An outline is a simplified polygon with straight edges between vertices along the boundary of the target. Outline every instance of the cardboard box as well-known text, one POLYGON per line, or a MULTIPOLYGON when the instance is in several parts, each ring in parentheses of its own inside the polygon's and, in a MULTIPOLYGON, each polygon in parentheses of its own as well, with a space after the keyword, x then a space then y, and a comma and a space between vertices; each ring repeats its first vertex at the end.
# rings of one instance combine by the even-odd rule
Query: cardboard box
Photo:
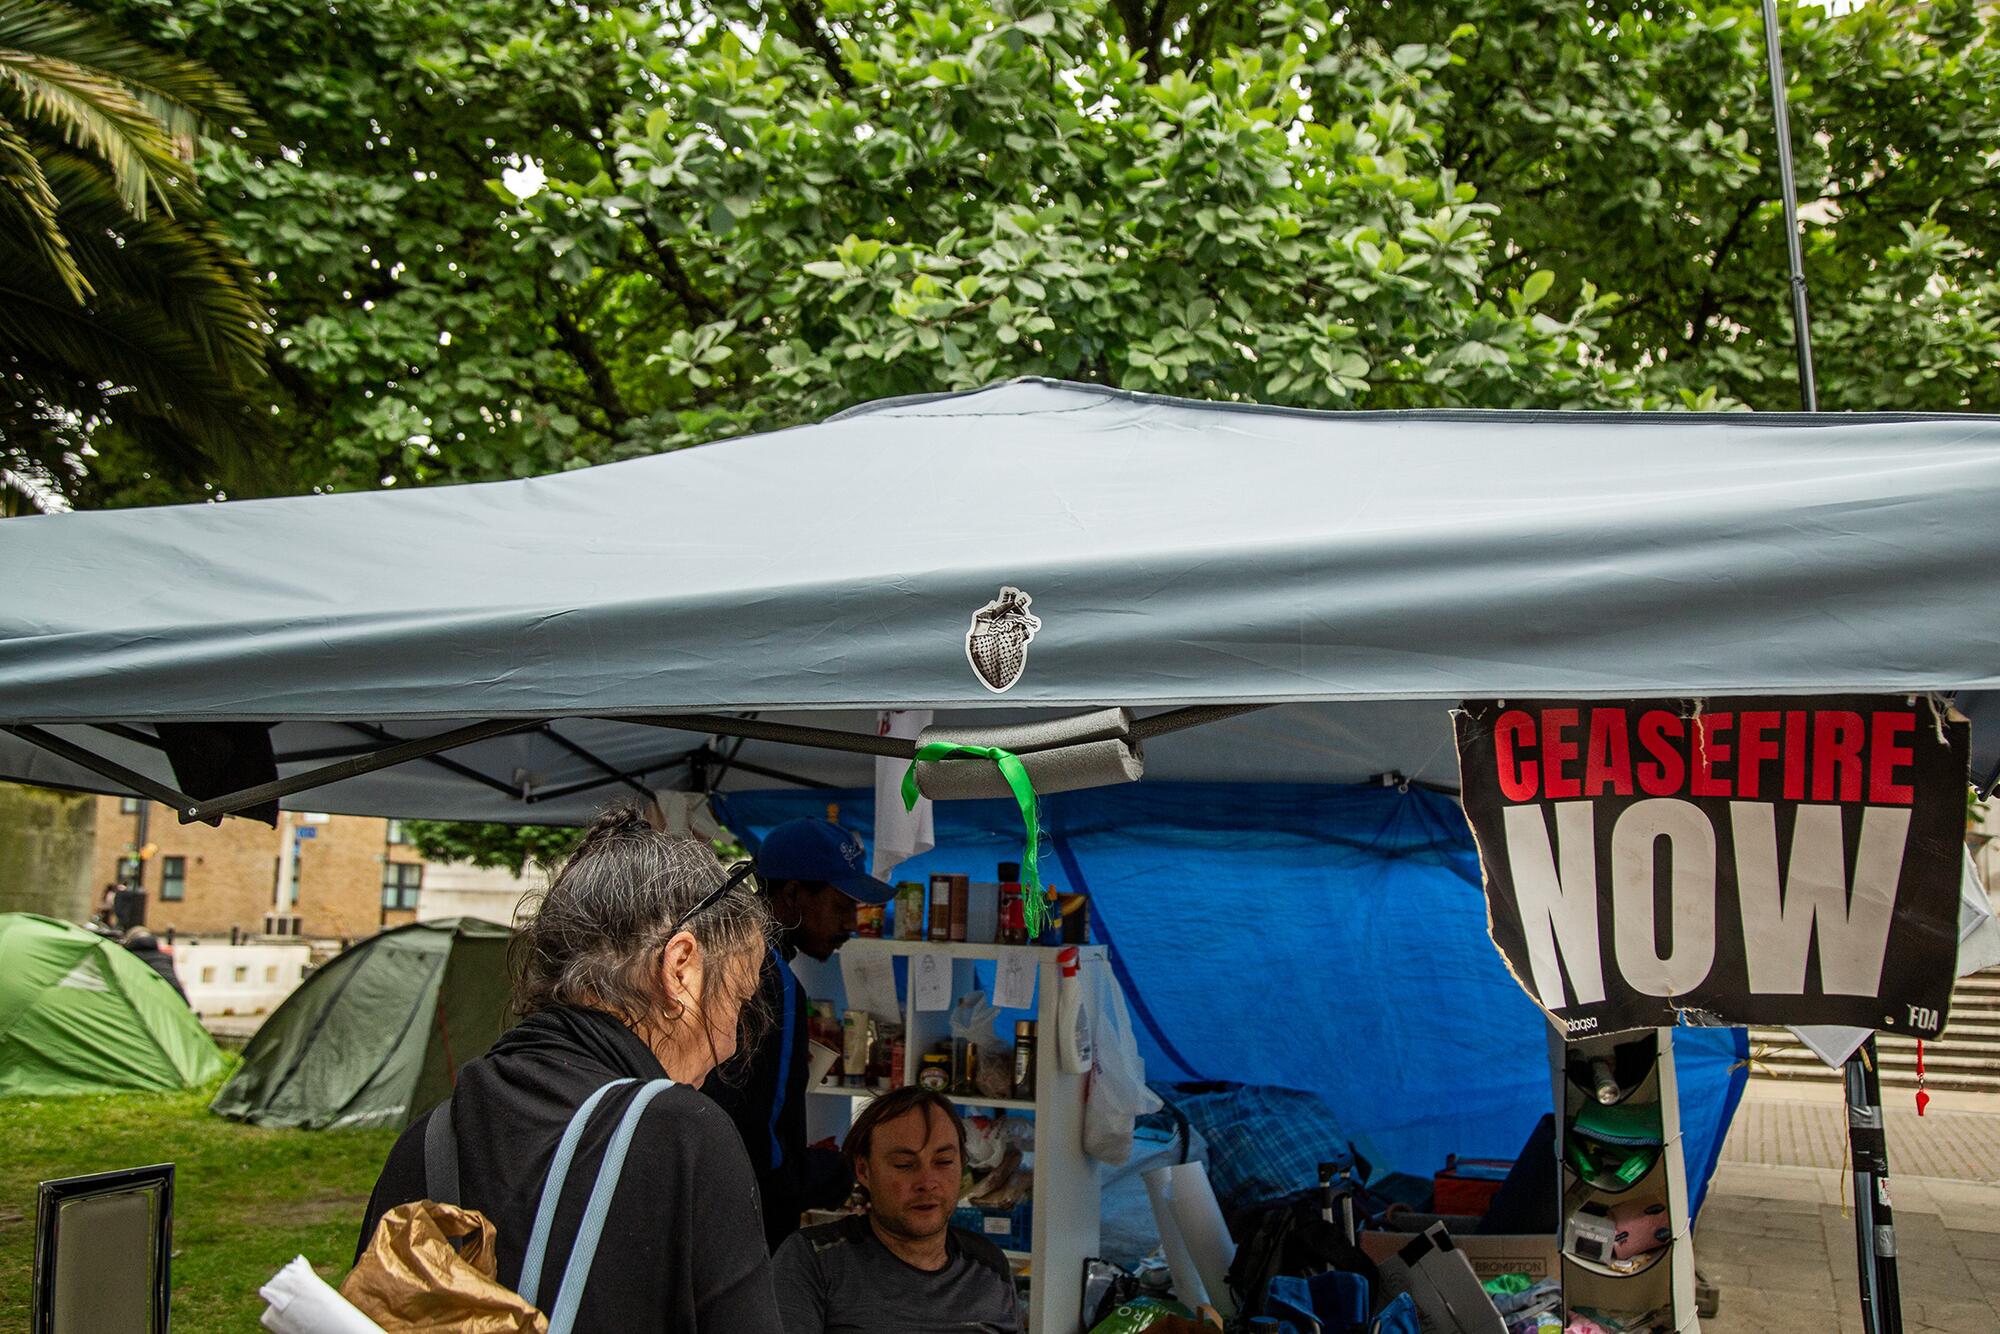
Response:
MULTIPOLYGON (((1560 1252, 1555 1235, 1452 1235, 1453 1244, 1469 1261, 1476 1275, 1482 1282, 1505 1273, 1524 1273, 1533 1281, 1560 1276, 1560 1252)), ((1415 1236, 1414 1232, 1371 1231, 1360 1233, 1359 1241, 1365 1253, 1378 1264, 1394 1255, 1415 1236)))
POLYGON ((1408 1294, 1414 1300, 1423 1334, 1507 1334, 1506 1325, 1468 1260, 1442 1225, 1434 1225, 1422 1234, 1403 1238, 1403 1247, 1378 1263, 1383 1295, 1408 1294))

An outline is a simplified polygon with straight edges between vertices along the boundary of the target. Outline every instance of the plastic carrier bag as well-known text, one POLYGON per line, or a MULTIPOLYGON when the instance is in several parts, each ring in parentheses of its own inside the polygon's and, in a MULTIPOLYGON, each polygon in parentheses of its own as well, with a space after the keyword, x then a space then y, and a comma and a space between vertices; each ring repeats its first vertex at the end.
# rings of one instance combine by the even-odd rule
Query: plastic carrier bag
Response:
POLYGON ((1135 1119, 1163 1107, 1161 1100, 1146 1086, 1144 1066, 1121 991, 1108 963, 1099 956, 1084 960, 1083 969, 1089 984, 1089 1022, 1095 1045, 1093 1069, 1088 1075, 1082 1140, 1087 1153, 1105 1164, 1121 1167, 1132 1153, 1135 1119))

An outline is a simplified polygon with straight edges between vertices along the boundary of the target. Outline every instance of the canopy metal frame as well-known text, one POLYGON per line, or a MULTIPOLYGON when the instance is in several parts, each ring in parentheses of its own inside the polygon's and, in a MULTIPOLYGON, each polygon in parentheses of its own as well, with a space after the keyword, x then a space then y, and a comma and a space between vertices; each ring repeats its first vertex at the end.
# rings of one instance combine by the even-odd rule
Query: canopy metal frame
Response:
MULTIPOLYGON (((734 751, 722 757, 706 744, 637 770, 622 770, 555 730, 556 718, 490 719, 422 738, 403 739, 374 724, 350 721, 341 724, 382 744, 353 753, 343 746, 291 753, 286 760, 329 758, 333 761, 304 772, 208 798, 195 797, 36 725, 5 725, 8 732, 90 772, 175 809, 181 823, 210 822, 266 803, 406 763, 424 761, 503 793, 525 804, 621 783, 647 799, 653 794, 640 780, 645 774, 687 763, 701 790, 710 792, 730 768, 801 786, 826 787, 830 784, 742 760, 734 751), (600 777, 538 792, 526 785, 512 785, 451 758, 444 753, 483 741, 525 732, 540 734, 600 772, 600 777)), ((748 717, 695 714, 662 714, 605 719, 715 737, 761 742, 913 761, 918 747, 914 739, 878 736, 748 717)), ((1137 742, 1271 707, 1265 703, 1195 706, 1171 710, 1133 721, 1129 736, 1137 742)), ((161 740, 126 724, 107 724, 98 729, 152 749, 165 749, 161 740)), ((1058 748, 1067 740, 1024 746, 1023 754, 1058 748)))

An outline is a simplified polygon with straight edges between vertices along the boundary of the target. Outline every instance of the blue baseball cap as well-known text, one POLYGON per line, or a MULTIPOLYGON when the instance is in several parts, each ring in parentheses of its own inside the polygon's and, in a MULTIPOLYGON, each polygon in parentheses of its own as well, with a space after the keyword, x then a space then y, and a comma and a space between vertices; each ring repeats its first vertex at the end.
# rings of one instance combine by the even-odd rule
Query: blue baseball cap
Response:
POLYGON ((859 837, 828 820, 805 818, 789 821, 772 829, 764 838, 755 856, 757 874, 765 881, 793 880, 829 883, 857 902, 873 905, 887 904, 896 894, 892 885, 864 873, 865 853, 859 837))

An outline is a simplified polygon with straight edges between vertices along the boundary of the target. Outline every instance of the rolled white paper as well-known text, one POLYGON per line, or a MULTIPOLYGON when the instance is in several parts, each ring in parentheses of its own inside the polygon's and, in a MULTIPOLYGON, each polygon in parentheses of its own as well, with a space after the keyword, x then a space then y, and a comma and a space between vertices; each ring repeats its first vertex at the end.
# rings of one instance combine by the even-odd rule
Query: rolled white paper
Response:
POLYGON ((1208 1292, 1183 1237, 1180 1223, 1174 1209, 1172 1166, 1163 1166, 1144 1171, 1141 1175, 1154 1212, 1177 1299, 1192 1309, 1209 1302, 1208 1292))
POLYGON ((1236 1248, 1201 1162, 1188 1162, 1168 1168, 1171 1180, 1171 1206, 1185 1247, 1209 1295, 1210 1301, 1225 1318, 1235 1314, 1236 1309, 1226 1281, 1236 1248))
POLYGON ((383 1334, 381 1328, 347 1301, 339 1292, 322 1280, 302 1255, 275 1274, 258 1292, 268 1305, 260 1323, 273 1334, 383 1334))

